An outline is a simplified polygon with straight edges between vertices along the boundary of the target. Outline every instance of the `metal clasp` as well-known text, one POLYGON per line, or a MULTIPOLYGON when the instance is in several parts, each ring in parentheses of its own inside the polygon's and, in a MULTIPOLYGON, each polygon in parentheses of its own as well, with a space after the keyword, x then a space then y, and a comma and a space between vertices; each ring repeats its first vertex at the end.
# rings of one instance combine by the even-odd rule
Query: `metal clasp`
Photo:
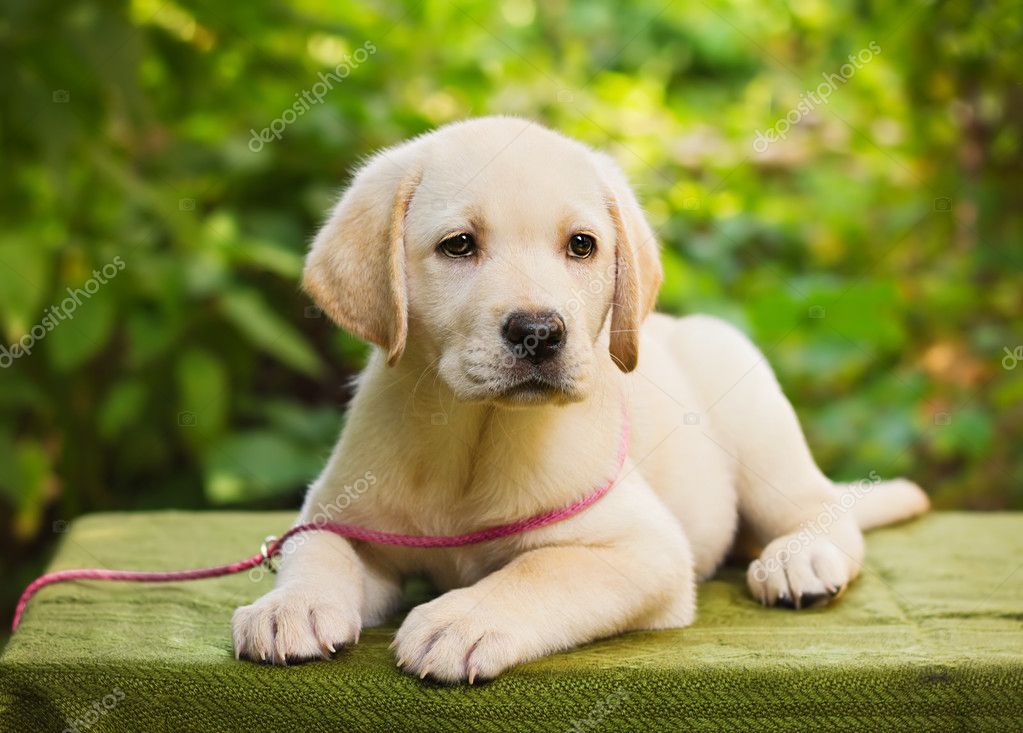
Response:
POLYGON ((270 535, 265 538, 260 549, 260 553, 262 557, 262 566, 266 568, 270 573, 276 574, 278 570, 281 553, 278 551, 271 555, 270 550, 277 542, 277 536, 270 535))

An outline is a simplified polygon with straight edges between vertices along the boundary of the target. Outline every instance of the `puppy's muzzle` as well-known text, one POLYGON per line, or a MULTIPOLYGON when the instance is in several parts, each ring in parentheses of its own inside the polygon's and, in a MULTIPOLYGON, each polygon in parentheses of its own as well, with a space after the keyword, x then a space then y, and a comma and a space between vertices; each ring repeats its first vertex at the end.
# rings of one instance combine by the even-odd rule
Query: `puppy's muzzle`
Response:
POLYGON ((516 358, 537 365, 551 360, 555 357, 567 338, 567 332, 564 320, 560 315, 552 311, 532 312, 518 311, 510 314, 505 320, 502 329, 503 338, 516 358))

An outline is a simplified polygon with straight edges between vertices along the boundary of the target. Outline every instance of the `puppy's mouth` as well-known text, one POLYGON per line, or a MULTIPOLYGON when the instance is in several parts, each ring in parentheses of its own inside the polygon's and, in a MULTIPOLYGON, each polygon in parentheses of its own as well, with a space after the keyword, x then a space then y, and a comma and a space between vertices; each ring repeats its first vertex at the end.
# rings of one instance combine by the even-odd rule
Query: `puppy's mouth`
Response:
POLYGON ((467 402, 487 402, 509 407, 537 406, 547 404, 567 404, 585 399, 588 383, 585 372, 575 359, 567 363, 563 360, 532 364, 527 361, 519 361, 511 364, 503 360, 496 363, 494 356, 464 361, 455 382, 458 399, 467 402))
POLYGON ((495 394, 494 399, 497 403, 514 406, 536 405, 553 403, 562 404, 575 401, 579 399, 571 385, 559 380, 554 380, 541 376, 532 375, 519 380, 509 386, 502 388, 495 394))
POLYGON ((562 386, 540 377, 529 377, 509 387, 502 392, 500 396, 532 395, 534 394, 544 396, 557 392, 563 391, 562 386))
POLYGON ((505 374, 499 377, 483 379, 471 374, 464 375, 475 387, 462 394, 462 398, 468 401, 491 402, 504 406, 531 406, 547 404, 565 404, 578 401, 583 398, 576 380, 557 376, 546 376, 537 370, 515 377, 505 374))

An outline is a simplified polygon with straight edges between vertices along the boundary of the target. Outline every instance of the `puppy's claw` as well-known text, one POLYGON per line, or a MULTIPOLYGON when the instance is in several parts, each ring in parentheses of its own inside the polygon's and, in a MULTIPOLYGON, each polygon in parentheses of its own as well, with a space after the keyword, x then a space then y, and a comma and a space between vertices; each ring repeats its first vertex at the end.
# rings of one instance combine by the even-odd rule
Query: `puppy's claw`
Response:
POLYGON ((471 667, 468 672, 468 684, 473 685, 478 673, 477 667, 471 667))
POLYGON ((832 596, 829 594, 815 594, 807 593, 800 596, 800 607, 811 608, 820 604, 824 601, 830 600, 832 596))
POLYGON ((422 680, 426 678, 429 673, 429 668, 424 668, 420 674, 420 679, 422 680))

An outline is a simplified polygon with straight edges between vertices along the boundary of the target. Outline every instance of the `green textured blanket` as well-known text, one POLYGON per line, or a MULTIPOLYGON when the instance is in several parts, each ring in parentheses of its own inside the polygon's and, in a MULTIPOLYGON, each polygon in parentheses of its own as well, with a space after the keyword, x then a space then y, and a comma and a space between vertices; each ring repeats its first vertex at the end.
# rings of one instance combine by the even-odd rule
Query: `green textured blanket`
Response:
MULTIPOLYGON (((359 645, 331 660, 282 669, 233 660, 229 629, 231 610, 265 592, 273 581, 246 576, 159 586, 88 581, 45 589, 34 600, 0 660, 0 731, 19 731, 378 730, 718 730, 727 727, 749 730, 1023 729, 1023 515, 938 513, 904 526, 877 531, 868 536, 868 568, 843 599, 829 609, 797 611, 763 609, 747 595, 739 568, 728 568, 700 589, 699 619, 693 627, 675 631, 632 633, 521 666, 490 683, 469 687, 442 687, 399 673, 387 647, 396 626, 366 630, 359 645)), ((162 513, 91 515, 72 524, 51 568, 88 567, 174 569, 228 562, 252 553, 264 536, 287 528, 290 513, 162 513)))

